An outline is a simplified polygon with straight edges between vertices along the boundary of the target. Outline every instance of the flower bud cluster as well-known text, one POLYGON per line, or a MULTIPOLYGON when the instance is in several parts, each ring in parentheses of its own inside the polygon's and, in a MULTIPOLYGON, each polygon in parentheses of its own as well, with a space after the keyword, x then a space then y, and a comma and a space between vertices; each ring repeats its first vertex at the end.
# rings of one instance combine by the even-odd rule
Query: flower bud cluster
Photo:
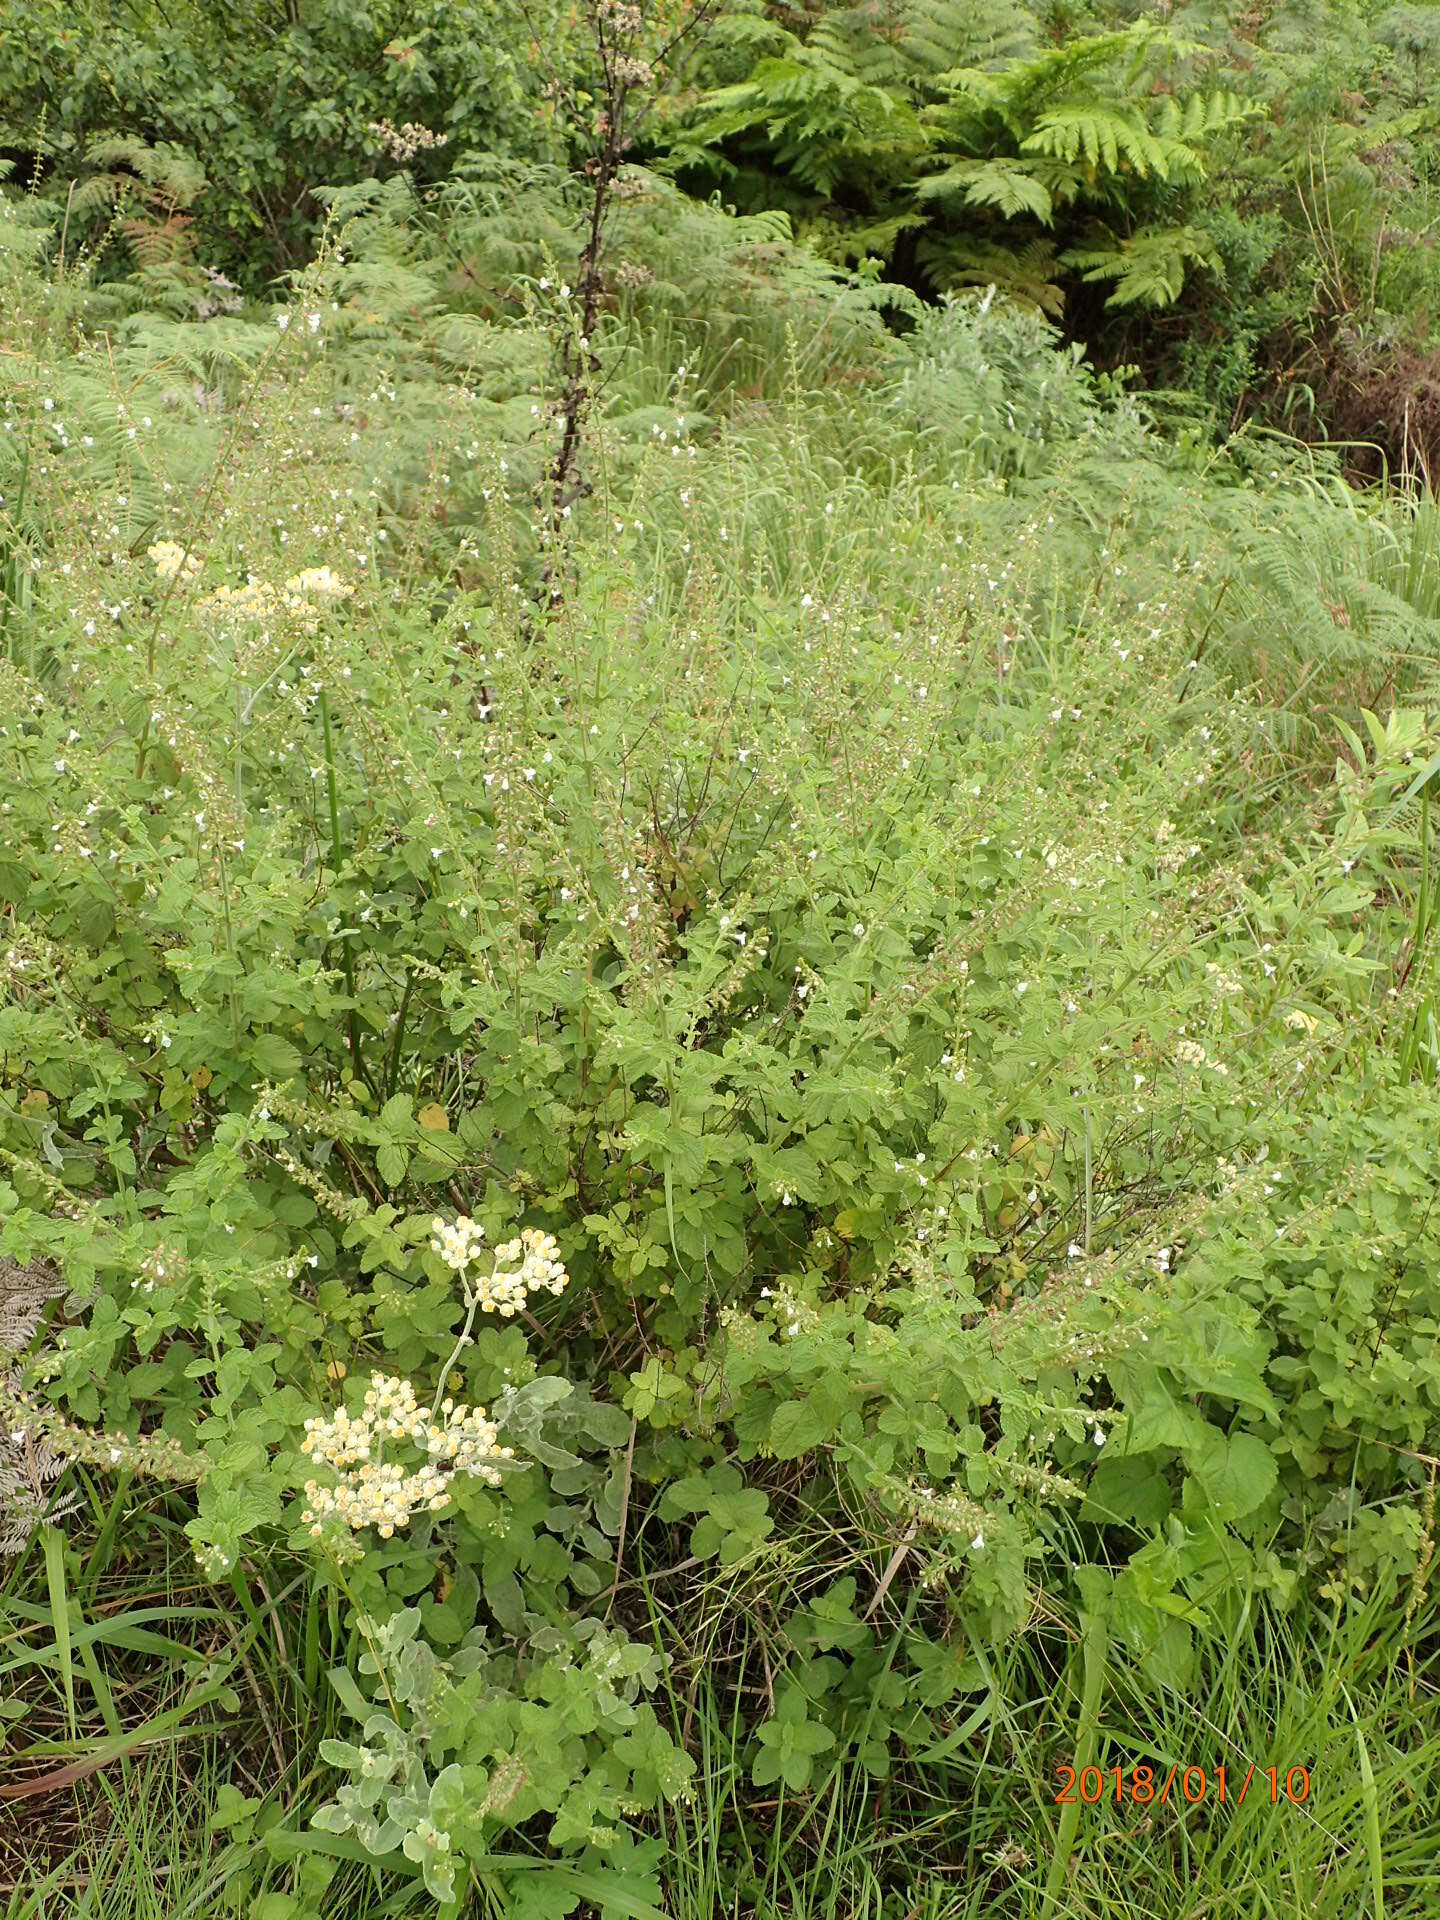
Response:
POLYGON ((495 1251, 495 1268, 492 1274, 477 1281, 480 1309, 508 1318, 523 1309, 530 1294, 545 1291, 558 1296, 567 1285, 569 1276, 560 1258, 560 1248, 552 1235, 542 1230, 525 1228, 519 1236, 499 1245, 495 1251))
POLYGON ((332 1518, 356 1532, 373 1526, 382 1539, 388 1539, 419 1510, 440 1511, 450 1502, 449 1483, 456 1473, 467 1473, 493 1486, 500 1482, 500 1463, 513 1459, 513 1449, 498 1446, 498 1429, 481 1407, 469 1408, 447 1398, 434 1412, 421 1408, 411 1382, 375 1372, 358 1417, 341 1407, 329 1419, 307 1418, 301 1451, 335 1471, 339 1484, 330 1487, 315 1480, 306 1481, 304 1520, 316 1538, 332 1518), (422 1462, 384 1458, 386 1442, 408 1444, 426 1455, 422 1462))
POLYGON ((463 1214, 451 1224, 436 1216, 430 1246, 450 1269, 462 1277, 468 1300, 480 1310, 509 1318, 523 1310, 530 1295, 545 1291, 557 1296, 567 1286, 569 1277, 561 1259, 558 1242, 547 1231, 525 1227, 519 1235, 495 1247, 491 1273, 473 1275, 470 1270, 482 1252, 483 1226, 463 1214))
POLYGON ((482 1225, 468 1216, 461 1215, 452 1223, 446 1223, 439 1215, 432 1221, 433 1233, 430 1242, 431 1249, 456 1273, 463 1275, 480 1253, 485 1231, 482 1225))
POLYGON ((191 580, 202 571, 202 561, 195 553, 189 552, 180 544, 171 540, 161 540, 148 546, 146 550, 148 556, 154 563, 157 576, 162 580, 168 581, 180 577, 191 580))
POLYGON ((140 1261, 139 1270, 142 1281, 166 1283, 173 1286, 183 1282, 189 1277, 190 1265, 186 1252, 177 1244, 172 1244, 162 1240, 149 1250, 140 1261))

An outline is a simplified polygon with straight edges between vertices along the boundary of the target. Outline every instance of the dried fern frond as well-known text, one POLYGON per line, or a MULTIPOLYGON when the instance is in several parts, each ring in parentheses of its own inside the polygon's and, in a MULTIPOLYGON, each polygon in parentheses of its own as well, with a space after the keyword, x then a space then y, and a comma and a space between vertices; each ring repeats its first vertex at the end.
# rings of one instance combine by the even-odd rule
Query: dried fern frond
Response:
POLYGON ((0 1350, 14 1354, 23 1352, 33 1339, 47 1302, 65 1292, 61 1269, 53 1262, 41 1256, 24 1265, 12 1259, 0 1259, 0 1350))
POLYGON ((82 1503, 79 1492, 67 1492, 54 1499, 50 1490, 71 1463, 68 1457, 45 1438, 22 1427, 0 1432, 0 1557, 22 1554, 39 1525, 59 1521, 82 1503))

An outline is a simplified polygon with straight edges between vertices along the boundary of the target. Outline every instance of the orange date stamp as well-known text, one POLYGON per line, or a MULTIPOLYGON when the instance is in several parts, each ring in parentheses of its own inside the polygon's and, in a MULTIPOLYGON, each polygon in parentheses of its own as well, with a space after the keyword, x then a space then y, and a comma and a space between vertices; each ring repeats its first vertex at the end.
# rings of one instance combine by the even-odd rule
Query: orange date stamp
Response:
POLYGON ((1098 1804, 1106 1800, 1118 1805, 1198 1805, 1209 1799, 1239 1809, 1251 1793, 1272 1803, 1303 1804, 1310 1794, 1310 1770, 1296 1763, 1285 1770, 1251 1763, 1244 1770, 1223 1764, 1210 1768, 1174 1764, 1167 1769, 1145 1765, 1076 1768, 1062 1765, 1056 1770, 1061 1784, 1054 1795, 1054 1804, 1098 1804))

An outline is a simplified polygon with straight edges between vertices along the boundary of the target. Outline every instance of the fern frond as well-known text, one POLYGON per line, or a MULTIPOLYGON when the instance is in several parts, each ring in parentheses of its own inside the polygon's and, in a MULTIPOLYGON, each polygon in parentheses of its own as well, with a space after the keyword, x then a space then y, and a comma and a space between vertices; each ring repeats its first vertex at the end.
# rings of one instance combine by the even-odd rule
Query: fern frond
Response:
POLYGON ((1058 280, 1058 263, 1052 241, 1037 238, 1020 249, 978 243, 952 236, 925 235, 917 249, 917 259, 933 283, 943 290, 994 287, 1008 299, 1032 308, 1053 319, 1064 313, 1064 291, 1058 280))
POLYGON ((77 183, 70 197, 70 211, 73 219, 87 218, 113 209, 125 185, 120 177, 109 173, 93 175, 77 183))
POLYGON ((111 134, 92 141, 85 152, 87 161, 113 175, 117 168, 124 167, 151 192, 147 197, 167 203, 172 210, 187 208, 200 196, 206 186, 206 176, 200 163, 187 149, 168 142, 150 143, 129 135, 111 134))
POLYGON ((1123 241, 1069 249, 1061 257, 1063 264, 1078 270, 1086 283, 1114 282, 1114 290, 1105 302, 1108 307, 1143 306, 1158 308, 1173 304, 1183 289, 1188 267, 1199 266, 1223 275, 1223 263, 1209 233, 1187 225, 1145 228, 1123 241))
POLYGON ((1026 163, 999 157, 954 162, 940 173, 916 181, 914 190, 920 201, 957 198, 967 205, 992 207, 1008 219, 1028 213, 1047 225, 1052 223, 1054 204, 1051 194, 1026 163))
POLYGON ((1115 173, 1127 168, 1143 179, 1153 173, 1163 180, 1203 177, 1203 166, 1199 153, 1180 140, 1154 135, 1136 109, 1086 104, 1042 113, 1034 131, 1021 142, 1022 152, 1048 156, 1073 164, 1083 157, 1091 169, 1115 173))
POLYGON ((193 223, 191 216, 176 214, 162 220, 126 219, 121 221, 120 230, 128 240, 137 265, 145 271, 180 263, 190 251, 189 230, 193 223))

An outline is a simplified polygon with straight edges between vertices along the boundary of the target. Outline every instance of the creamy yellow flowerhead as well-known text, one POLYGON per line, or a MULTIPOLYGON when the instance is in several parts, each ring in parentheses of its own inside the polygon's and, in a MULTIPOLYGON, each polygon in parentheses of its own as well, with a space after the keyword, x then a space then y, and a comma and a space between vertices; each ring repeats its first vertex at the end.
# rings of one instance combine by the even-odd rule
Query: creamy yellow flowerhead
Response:
POLYGON ((163 540, 150 544, 146 553, 154 564, 157 575, 163 582, 177 578, 192 579, 201 572, 203 563, 198 556, 173 540, 163 540))
POLYGON ((449 1481, 460 1472, 498 1486, 501 1463, 514 1459, 513 1449, 498 1446, 498 1428, 482 1407, 469 1408, 446 1398, 433 1412, 421 1407, 411 1382, 374 1372, 358 1417, 341 1407, 329 1418, 307 1418, 301 1452, 335 1472, 336 1484, 306 1481, 304 1519, 313 1537, 320 1537, 328 1521, 337 1521, 356 1532, 373 1527, 382 1539, 388 1539, 419 1510, 440 1511, 450 1502, 449 1481))
POLYGON ((337 575, 327 564, 319 567, 305 569, 287 579, 285 585, 288 593, 299 598, 329 602, 337 601, 353 596, 354 588, 337 575))

